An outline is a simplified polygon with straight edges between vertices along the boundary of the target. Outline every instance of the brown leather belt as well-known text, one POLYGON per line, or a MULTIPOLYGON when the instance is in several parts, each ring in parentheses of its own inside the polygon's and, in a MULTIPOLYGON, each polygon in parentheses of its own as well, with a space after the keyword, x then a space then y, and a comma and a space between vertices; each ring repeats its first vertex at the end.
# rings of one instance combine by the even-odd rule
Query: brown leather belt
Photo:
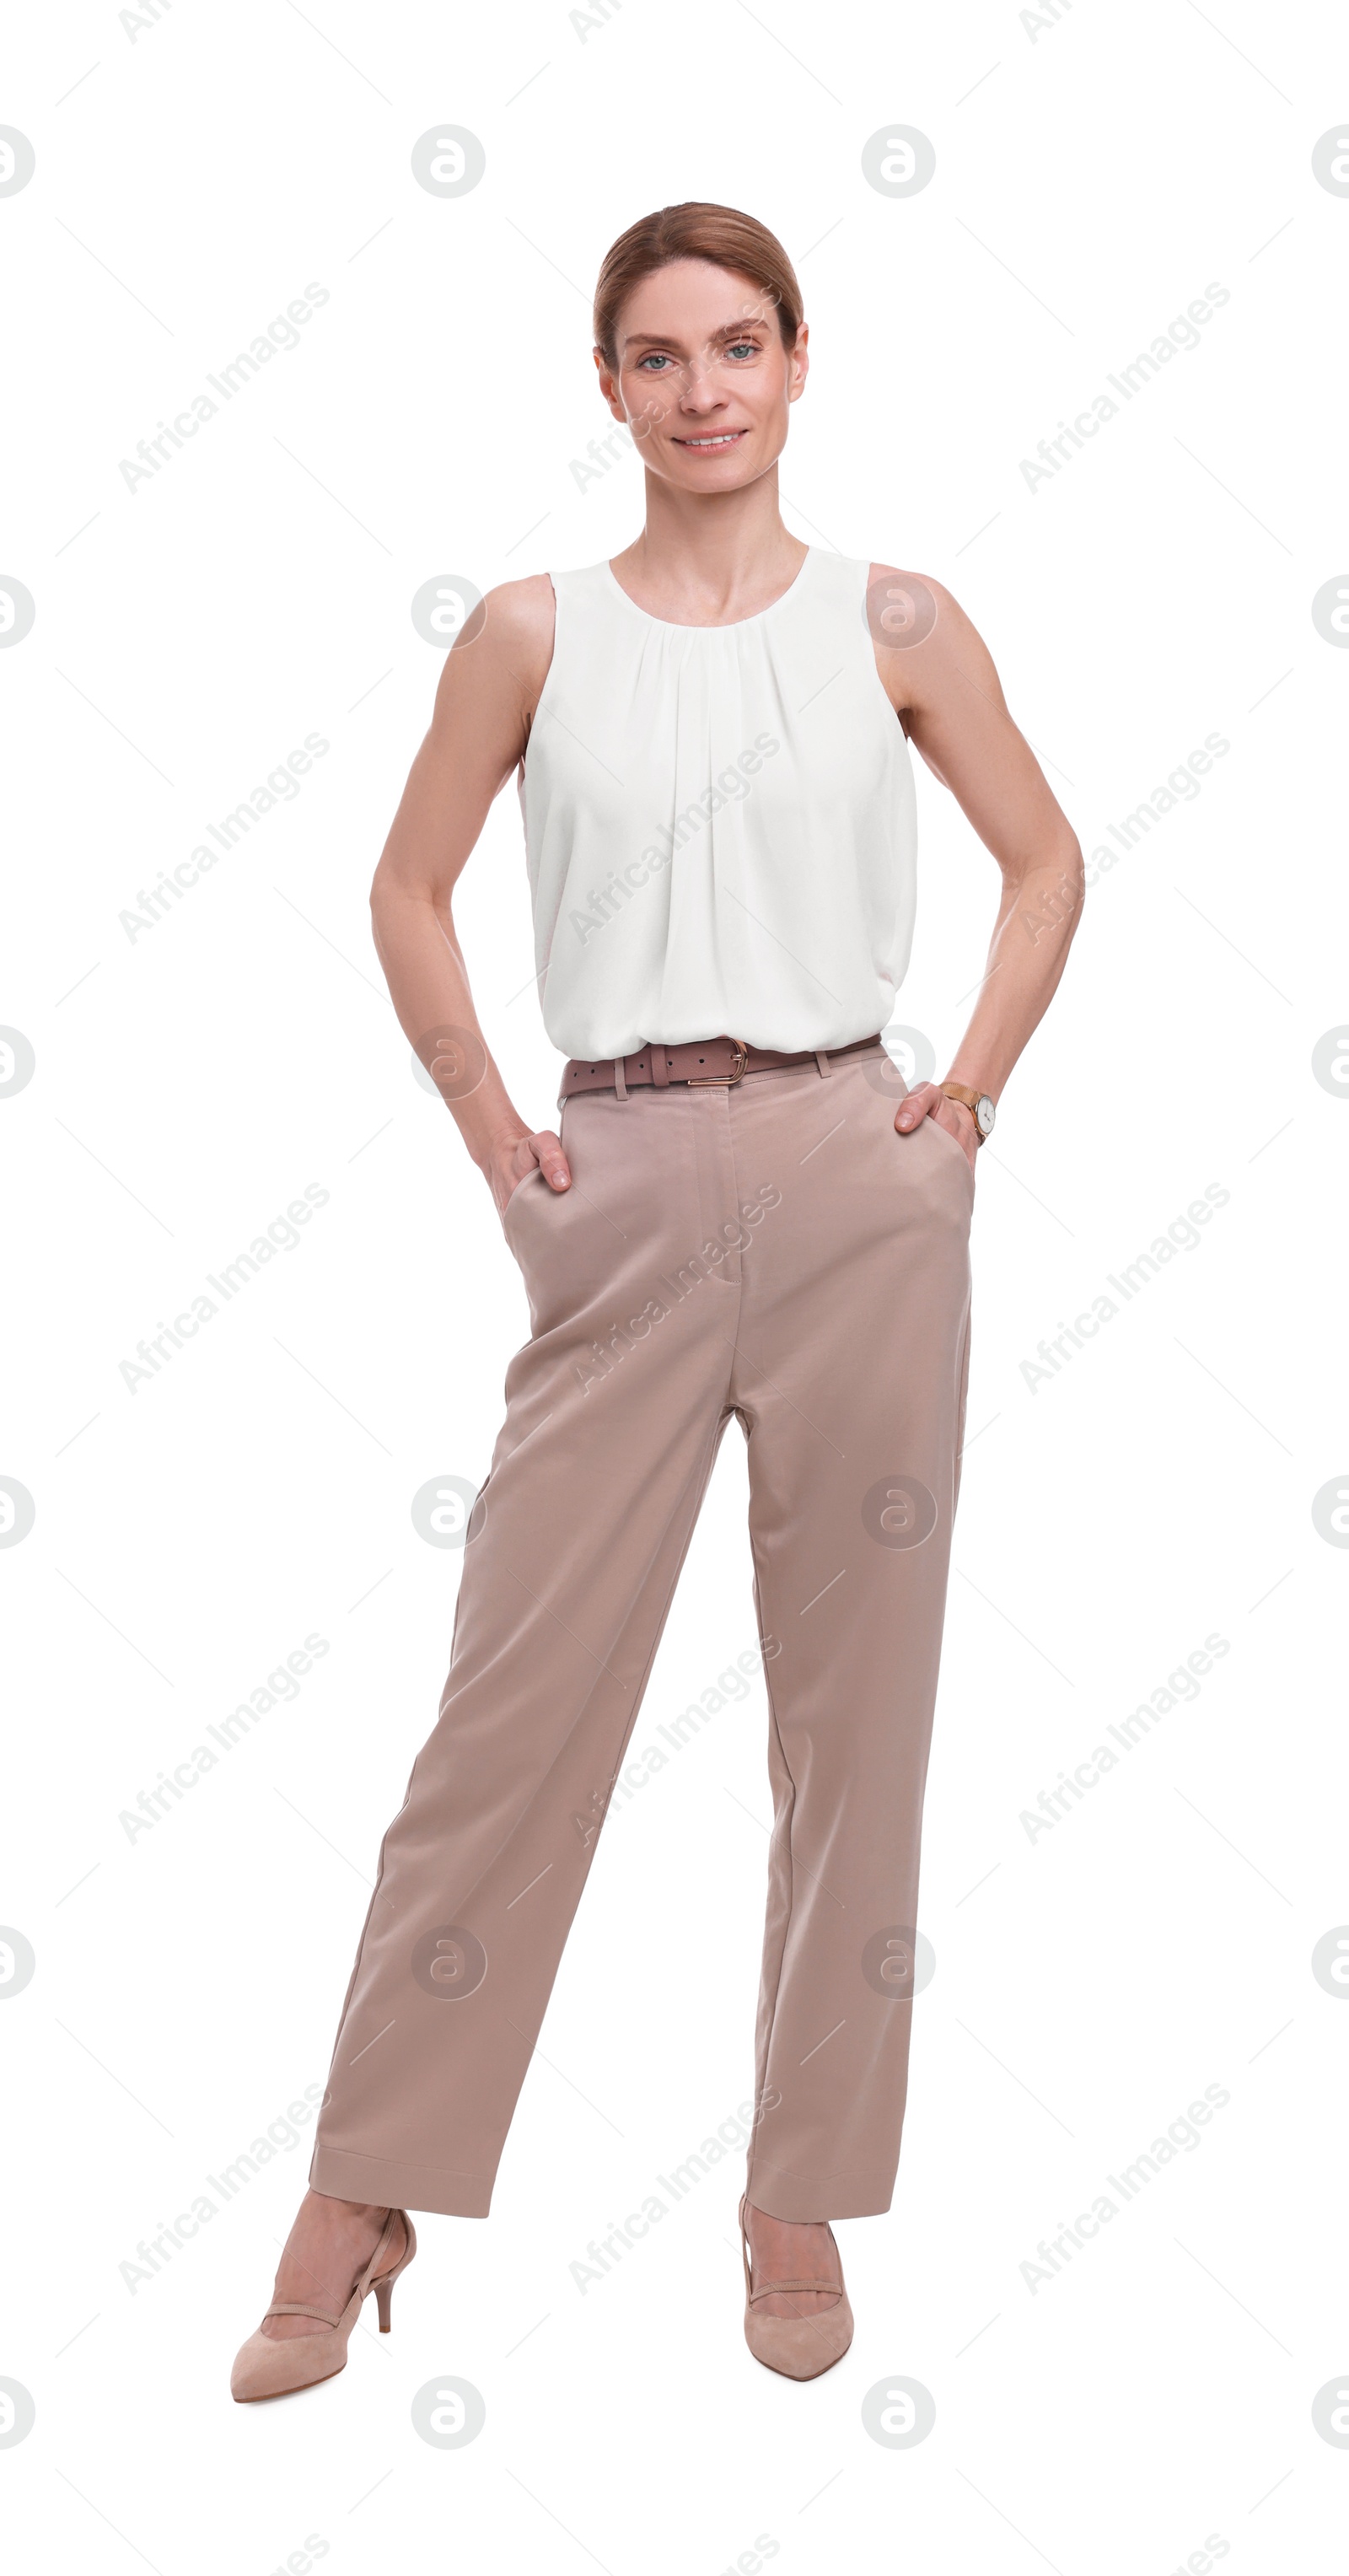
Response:
POLYGON ((783 1052, 754 1047, 741 1040, 724 1036, 671 1046, 649 1045, 634 1055, 591 1063, 571 1059, 563 1071, 560 1098, 589 1090, 614 1089, 622 1099, 629 1087, 737 1083, 747 1075, 814 1063, 821 1074, 828 1075, 832 1060, 844 1060, 876 1048, 879 1034, 834 1050, 783 1052))

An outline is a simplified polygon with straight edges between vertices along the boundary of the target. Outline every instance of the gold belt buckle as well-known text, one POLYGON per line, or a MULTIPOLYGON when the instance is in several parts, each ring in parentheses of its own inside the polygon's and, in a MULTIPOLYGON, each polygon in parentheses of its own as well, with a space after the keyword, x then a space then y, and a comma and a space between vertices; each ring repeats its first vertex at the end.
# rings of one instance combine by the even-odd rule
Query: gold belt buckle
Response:
POLYGON ((696 1087, 712 1084, 736 1084, 741 1080, 747 1068, 749 1051, 747 1042, 734 1038, 731 1042, 736 1050, 736 1060, 732 1070, 727 1075, 694 1077, 686 1077, 686 1087, 696 1087))

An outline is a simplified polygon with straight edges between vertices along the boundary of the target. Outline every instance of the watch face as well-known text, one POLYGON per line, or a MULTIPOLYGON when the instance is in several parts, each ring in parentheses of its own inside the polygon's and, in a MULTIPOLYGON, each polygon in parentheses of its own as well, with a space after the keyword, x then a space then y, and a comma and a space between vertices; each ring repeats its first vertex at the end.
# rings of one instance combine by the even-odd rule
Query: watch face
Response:
POLYGON ((994 1103, 990 1096, 985 1094, 980 1097, 975 1108, 975 1118, 981 1134, 986 1137, 992 1132, 995 1122, 996 1112, 994 1103))

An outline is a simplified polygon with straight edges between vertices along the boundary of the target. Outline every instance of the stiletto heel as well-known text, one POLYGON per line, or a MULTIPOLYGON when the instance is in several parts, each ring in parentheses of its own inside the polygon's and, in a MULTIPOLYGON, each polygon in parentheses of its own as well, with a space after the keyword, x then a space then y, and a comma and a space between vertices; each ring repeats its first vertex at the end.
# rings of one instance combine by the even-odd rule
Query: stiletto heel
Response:
MULTIPOLYGON (((842 2277, 841 2259, 836 2281, 803 2280, 765 2281, 756 2288, 751 2287, 751 2263, 745 2220, 747 2193, 743 2195, 738 2209, 746 2296, 744 2331, 751 2354, 768 2368, 798 2380, 812 2379, 835 2365, 845 2355, 853 2339, 854 2319, 842 2277), (774 2293, 832 2292, 838 2292, 835 2304, 827 2310, 804 2312, 794 2319, 755 2315, 755 2303, 774 2293)), ((838 2249, 830 2228, 830 2239, 837 2257, 838 2249)))
POLYGON ((231 2376, 231 2394, 241 2403, 293 2392, 336 2374, 345 2366, 349 2339, 366 2295, 373 2289, 378 2307, 380 2332, 390 2332, 392 2286, 416 2254, 416 2233, 406 2212, 390 2209, 377 2246, 340 2316, 335 2317, 308 2302, 277 2301, 265 2312, 265 2316, 284 2314, 306 2315, 318 2320, 326 2331, 279 2340, 267 2337, 259 2328, 239 2350, 231 2376), (405 2231, 405 2249, 397 2262, 383 2270, 399 2222, 405 2231))

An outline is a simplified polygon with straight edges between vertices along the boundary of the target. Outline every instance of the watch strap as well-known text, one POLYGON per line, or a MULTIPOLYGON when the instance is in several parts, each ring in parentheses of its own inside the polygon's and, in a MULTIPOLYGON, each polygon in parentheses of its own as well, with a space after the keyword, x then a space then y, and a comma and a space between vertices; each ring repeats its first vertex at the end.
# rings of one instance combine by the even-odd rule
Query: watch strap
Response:
POLYGON ((938 1086, 944 1095, 969 1110, 975 1128, 977 1145, 981 1145, 986 1141, 984 1131, 979 1120, 977 1104, 986 1095, 981 1091, 959 1083, 949 1081, 938 1086))

